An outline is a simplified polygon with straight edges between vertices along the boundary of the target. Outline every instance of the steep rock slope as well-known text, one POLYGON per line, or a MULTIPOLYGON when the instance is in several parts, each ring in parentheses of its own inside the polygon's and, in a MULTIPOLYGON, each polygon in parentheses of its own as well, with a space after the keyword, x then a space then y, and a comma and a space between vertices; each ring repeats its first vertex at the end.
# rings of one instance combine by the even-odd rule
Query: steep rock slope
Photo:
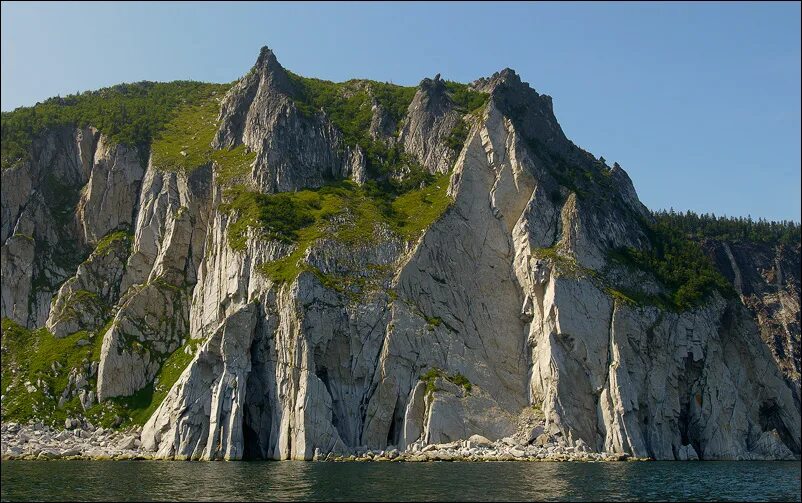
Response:
POLYGON ((761 337, 768 347, 790 384, 798 403, 800 390, 800 368, 802 357, 800 353, 800 245, 791 246, 783 244, 774 246, 763 243, 745 242, 729 243, 725 241, 711 239, 704 242, 703 246, 715 262, 717 267, 733 284, 738 294, 757 322, 761 337))
MULTIPOLYGON (((581 440, 593 448, 663 459, 687 458, 690 449, 705 459, 781 458, 800 452, 799 349, 799 271, 790 256, 774 271, 775 292, 743 272, 755 270, 748 255, 719 242, 710 254, 741 297, 732 294, 696 254, 689 255, 699 269, 680 285, 672 283, 679 264, 669 255, 623 168, 609 166, 567 140, 554 116, 551 98, 537 93, 509 69, 466 86, 428 78, 415 90, 365 81, 334 84, 291 75, 265 47, 252 70, 203 111, 203 124, 175 140, 178 170, 166 162, 163 137, 143 169, 136 151, 109 147, 102 133, 87 128, 49 130, 34 143, 32 160, 3 170, 3 317, 30 328, 45 326, 58 337, 72 337, 83 329, 93 335, 98 368, 87 380, 103 403, 93 407, 122 415, 128 399, 151 393, 142 439, 144 447, 168 459, 310 459, 319 453, 446 442, 479 434, 495 439, 515 434, 520 419, 535 410, 542 415, 546 434, 572 445, 581 440), (49 175, 81 194, 64 205, 68 217, 56 226, 45 190, 49 175), (78 257, 62 266, 39 243, 79 245, 78 257), (643 256, 671 261, 671 276, 644 266, 643 256), (205 111, 220 108, 215 122, 205 111)), ((179 130, 180 114, 164 135, 179 130)))

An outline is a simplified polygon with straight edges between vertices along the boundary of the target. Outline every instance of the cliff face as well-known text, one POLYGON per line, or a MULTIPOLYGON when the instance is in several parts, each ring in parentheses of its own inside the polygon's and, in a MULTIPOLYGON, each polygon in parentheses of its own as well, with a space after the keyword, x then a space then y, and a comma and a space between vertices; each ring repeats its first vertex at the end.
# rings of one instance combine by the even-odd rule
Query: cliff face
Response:
POLYGON ((799 401, 801 356, 800 351, 800 245, 771 245, 763 243, 729 243, 718 240, 709 240, 703 243, 703 247, 715 262, 717 267, 733 284, 743 303, 748 309, 757 323, 761 338, 771 351, 774 358, 799 401))
POLYGON ((143 446, 165 458, 218 459, 262 458, 309 459, 317 452, 448 442, 478 434, 494 439, 521 434, 520 420, 536 411, 545 434, 573 446, 580 438, 592 448, 664 459, 686 458, 691 449, 704 459, 782 458, 800 452, 799 309, 799 247, 755 250, 741 244, 705 243, 705 248, 741 298, 713 290, 694 306, 676 309, 632 301, 616 292, 633 284, 652 294, 666 289, 654 274, 611 259, 616 249, 649 250, 654 246, 648 226, 650 216, 621 167, 608 167, 567 140, 554 116, 550 97, 538 94, 509 69, 457 90, 438 78, 424 80, 397 119, 378 85, 353 83, 343 91, 343 100, 365 99, 369 128, 357 143, 336 110, 302 106, 307 84, 285 71, 270 51, 263 48, 255 67, 223 97, 209 148, 219 153, 245 148, 250 162, 233 177, 224 162, 212 156, 191 170, 167 171, 153 154, 144 168, 137 149, 112 144, 92 128, 49 130, 34 142, 32 159, 2 172, 2 316, 31 329, 44 326, 58 338, 84 331, 97 341, 97 375, 90 371, 82 388, 106 404, 148 390, 165 396, 144 424, 143 446), (285 207, 313 214, 290 232, 272 224, 280 211, 292 222, 303 219, 285 207), (419 175, 423 181, 376 196, 376 182, 402 184, 419 175), (466 111, 459 95, 483 96, 479 109, 466 111), (376 170, 394 154, 401 159, 398 170, 376 170), (53 184, 65 189, 71 200, 54 201, 53 184), (166 367, 181 373, 163 389, 166 367), (281 207, 271 205, 283 192, 293 192, 281 207))

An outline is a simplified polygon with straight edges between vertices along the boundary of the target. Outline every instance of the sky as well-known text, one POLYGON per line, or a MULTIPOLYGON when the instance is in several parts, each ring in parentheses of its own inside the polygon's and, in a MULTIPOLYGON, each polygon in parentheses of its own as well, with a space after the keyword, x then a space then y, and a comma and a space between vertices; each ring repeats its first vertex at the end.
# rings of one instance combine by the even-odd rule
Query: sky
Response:
POLYGON ((556 115, 566 135, 578 145, 611 163, 618 162, 629 173, 643 203, 653 209, 687 210, 724 215, 800 220, 800 149, 800 3, 500 3, 248 3, 66 3, 2 2, 2 85, 0 89, 3 112, 51 97, 96 89, 123 82, 188 80, 229 83, 249 71, 263 45, 271 47, 284 67, 302 75, 337 81, 364 77, 408 86, 439 73, 446 79, 467 82, 510 66, 538 92, 552 96, 556 115))

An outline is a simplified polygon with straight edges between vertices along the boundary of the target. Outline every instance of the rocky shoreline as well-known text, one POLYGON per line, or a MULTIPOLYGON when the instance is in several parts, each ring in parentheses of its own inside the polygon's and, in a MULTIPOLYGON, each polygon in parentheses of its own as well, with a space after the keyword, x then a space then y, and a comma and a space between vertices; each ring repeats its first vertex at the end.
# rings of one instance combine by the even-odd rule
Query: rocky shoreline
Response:
POLYGON ((584 443, 580 441, 579 445, 572 447, 549 442, 539 446, 518 444, 510 436, 493 442, 483 437, 475 435, 468 440, 460 440, 448 443, 434 444, 414 443, 404 452, 391 447, 386 450, 374 451, 367 449, 358 449, 356 453, 345 456, 331 453, 324 456, 317 452, 312 460, 340 462, 349 462, 385 461, 406 462, 451 461, 474 462, 507 461, 603 462, 612 461, 649 461, 649 458, 637 458, 621 453, 599 453, 590 451, 584 443))
MULTIPOLYGON (((141 448, 141 426, 124 430, 115 430, 96 427, 89 423, 68 420, 63 431, 38 423, 24 425, 13 423, 3 424, 0 428, 0 451, 3 460, 143 460, 155 459, 154 454, 141 448)), ((509 437, 494 442, 475 434, 470 439, 438 444, 413 443, 405 451, 390 447, 384 450, 356 449, 352 453, 340 454, 316 452, 313 461, 347 462, 407 462, 452 461, 476 462, 483 461, 569 461, 592 462, 625 461, 646 461, 650 459, 632 457, 626 454, 592 452, 581 440, 576 446, 566 446, 559 443, 546 442, 542 445, 521 445, 509 437)))
POLYGON ((3 460, 17 459, 32 460, 73 459, 91 459, 95 460, 118 459, 147 459, 141 450, 140 434, 141 427, 124 430, 115 430, 95 427, 90 423, 67 419, 64 430, 58 430, 39 422, 27 425, 12 423, 0 425, 0 451, 3 460))

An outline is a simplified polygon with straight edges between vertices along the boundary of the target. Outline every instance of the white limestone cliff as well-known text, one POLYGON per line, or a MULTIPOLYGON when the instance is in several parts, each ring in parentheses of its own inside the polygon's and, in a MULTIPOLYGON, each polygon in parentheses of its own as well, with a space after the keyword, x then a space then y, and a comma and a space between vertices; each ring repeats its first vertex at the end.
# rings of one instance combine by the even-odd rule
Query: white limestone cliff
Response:
MULTIPOLYGON (((766 342, 772 311, 714 293, 702 306, 682 311, 632 305, 615 296, 599 278, 603 274, 656 291, 655 281, 609 263, 608 251, 624 246, 642 249, 649 244, 640 222, 649 215, 621 167, 608 168, 566 139, 553 114, 550 97, 537 94, 510 69, 473 84, 490 96, 481 116, 468 119, 470 131, 458 155, 445 142, 460 117, 438 78, 421 83, 396 138, 380 107, 375 107, 370 134, 399 144, 430 173, 449 173, 450 208, 416 239, 407 242, 385 226, 377 226, 371 243, 352 244, 325 237, 314 241, 301 259, 300 273, 289 282, 275 282, 260 272, 259 265, 289 255, 293 246, 250 233, 244 250, 232 249, 227 237, 233 218, 219 207, 225 196, 213 164, 189 174, 165 171, 151 161, 143 168, 136 151, 110 145, 93 129, 53 131, 34 144, 35 160, 2 173, 2 315, 29 327, 46 326, 58 336, 105 326, 97 379, 98 400, 130 395, 150 384, 165 359, 189 340, 199 343, 190 363, 142 430, 142 445, 157 457, 172 459, 312 459, 315 454, 348 453, 361 446, 376 449, 445 443, 480 435, 492 441, 514 436, 533 409, 543 412, 545 424, 527 442, 543 434, 569 445, 659 459, 774 459, 800 453, 799 371, 766 342), (53 223, 54 207, 42 197, 48 176, 76 190, 75 218, 53 223), (80 243, 85 256, 64 268, 34 244, 71 241, 80 243), (364 286, 359 292, 336 288, 321 279, 334 275, 358 277, 364 286), (123 229, 132 235, 103 250, 95 249, 105 236, 123 229), (571 180, 568 166, 587 174, 571 180)), ((364 152, 344 145, 343 136, 323 113, 304 116, 293 101, 294 83, 269 50, 264 49, 252 71, 235 84, 222 103, 214 148, 245 146, 257 155, 246 183, 265 193, 320 187, 333 178, 366 181, 364 152)), ((765 306, 781 305, 788 347, 799 347, 799 305, 789 292, 762 295, 765 306)), ((736 286, 746 281, 739 265, 736 286)))

